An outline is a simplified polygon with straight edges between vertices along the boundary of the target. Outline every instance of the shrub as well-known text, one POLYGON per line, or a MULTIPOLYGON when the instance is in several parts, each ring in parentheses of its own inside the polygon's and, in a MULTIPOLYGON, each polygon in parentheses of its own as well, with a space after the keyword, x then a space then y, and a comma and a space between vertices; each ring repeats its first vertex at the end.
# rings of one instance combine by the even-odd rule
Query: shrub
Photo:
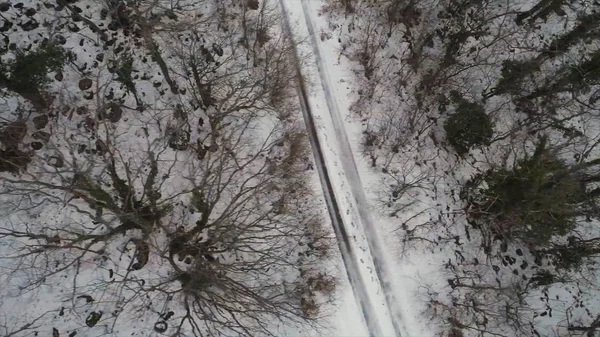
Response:
POLYGON ((493 91, 493 95, 498 95, 507 94, 516 95, 522 92, 522 88, 523 82, 527 75, 539 70, 539 67, 535 61, 524 61, 522 62, 510 60, 506 60, 502 62, 501 78, 493 91))
POLYGON ((485 108, 481 105, 477 103, 470 102, 461 97, 458 93, 453 92, 453 100, 457 106, 455 113, 451 115, 444 125, 448 142, 454 148, 458 154, 462 156, 467 153, 472 147, 484 145, 488 145, 493 135, 493 124, 490 118, 485 112, 485 108))
POLYGON ((0 81, 6 82, 9 89, 19 93, 26 92, 38 92, 44 89, 50 81, 46 74, 53 71, 60 71, 66 59, 66 53, 62 48, 54 44, 49 43, 45 43, 35 50, 26 53, 22 51, 17 51, 15 59, 0 66, 0 81))
POLYGON ((116 76, 117 74, 116 80, 124 85, 130 91, 134 93, 136 90, 135 84, 133 80, 132 74, 133 70, 133 59, 131 55, 125 53, 119 61, 115 61, 116 71, 116 76))
POLYGON ((543 139, 538 145, 534 155, 520 160, 514 168, 491 170, 472 179, 465 187, 463 196, 467 199, 469 214, 482 225, 489 228, 492 232, 511 238, 517 237, 534 245, 548 243, 552 236, 568 234, 575 227, 574 210, 577 205, 586 199, 585 189, 573 175, 568 173, 568 168, 548 151, 545 146, 547 140, 543 139))
POLYGON ((24 152, 16 148, 9 148, 5 150, 0 150, 0 172, 8 172, 13 174, 17 174, 26 169, 31 160, 31 154, 27 152, 24 152))

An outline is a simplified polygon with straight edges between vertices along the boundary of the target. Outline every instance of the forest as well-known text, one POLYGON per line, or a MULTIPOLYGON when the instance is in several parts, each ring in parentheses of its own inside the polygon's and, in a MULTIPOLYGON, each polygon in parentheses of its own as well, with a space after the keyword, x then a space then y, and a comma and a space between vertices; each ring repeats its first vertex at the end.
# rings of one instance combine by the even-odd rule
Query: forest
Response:
POLYGON ((536 0, 527 2, 507 0, 375 1, 335 0, 321 10, 330 19, 329 32, 320 37, 340 43, 339 57, 350 59, 356 83, 351 115, 362 127, 362 155, 380 178, 379 209, 394 221, 405 252, 417 250, 444 257, 444 285, 424 282, 420 298, 427 303, 424 313, 440 326, 440 336, 594 336, 600 332, 600 316, 597 267, 599 250, 600 142, 600 3, 593 1, 536 0))
MULTIPOLYGON (((336 325, 364 324, 353 317, 335 318, 356 296, 356 284, 342 270, 340 236, 332 227, 332 196, 320 186, 327 179, 340 220, 347 221, 358 196, 339 192, 344 188, 367 191, 369 205, 357 211, 385 220, 379 231, 392 270, 407 262, 424 272, 402 276, 417 280, 409 301, 396 302, 435 337, 588 337, 600 335, 600 70, 600 3, 596 0, 316 0, 310 6, 318 9, 316 32, 300 30, 311 18, 306 0, 22 0, 0 2, 0 336, 336 336, 336 325), (334 113, 332 100, 350 105, 342 114, 348 130, 359 130, 350 145, 357 147, 354 158, 325 151, 342 140, 324 116, 334 113), (328 86, 325 72, 350 74, 335 87, 347 87, 351 95, 319 98, 328 86), (348 187, 333 168, 348 159, 366 182, 348 187), (337 59, 322 60, 319 47, 335 51, 337 59), (306 120, 311 103, 316 115, 315 127, 306 120), (321 165, 329 169, 334 178, 324 179, 321 165), (293 16, 304 10, 306 23, 293 16), (326 152, 322 164, 314 153, 326 152)), ((403 281, 378 271, 369 277, 387 297, 388 285, 403 288, 403 281)), ((343 238, 377 264, 386 258, 355 236, 343 238)), ((401 337, 420 337, 405 331, 401 337)))
POLYGON ((321 264, 331 256, 332 241, 325 226, 320 201, 307 177, 312 160, 293 85, 298 80, 288 60, 292 40, 281 31, 278 7, 268 1, 96 1, 47 0, 0 3, 0 265, 0 336, 115 336, 163 334, 173 336, 278 336, 279 324, 315 327, 323 314, 319 307, 330 300, 337 283, 321 264))

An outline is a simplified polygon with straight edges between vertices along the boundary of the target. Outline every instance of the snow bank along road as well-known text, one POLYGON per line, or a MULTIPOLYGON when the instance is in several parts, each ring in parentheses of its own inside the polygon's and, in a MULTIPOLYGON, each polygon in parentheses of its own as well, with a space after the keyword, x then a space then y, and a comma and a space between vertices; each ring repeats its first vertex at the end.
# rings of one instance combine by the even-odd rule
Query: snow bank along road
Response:
MULTIPOLYGON (((298 90, 304 117, 331 220, 349 280, 363 315, 370 336, 407 336, 401 324, 400 312, 389 283, 384 280, 387 273, 382 250, 369 213, 369 208, 344 125, 336 100, 333 96, 328 71, 323 61, 310 10, 307 0, 280 0, 283 20, 289 33, 292 34, 291 20, 302 16, 312 47, 322 88, 309 99, 308 91, 302 80, 298 90), (319 128, 315 116, 321 123, 323 132, 319 135, 319 128), (315 105, 315 101, 326 102, 326 107, 315 105), (334 140, 328 140, 327 136, 334 136, 334 140), (331 148, 333 143, 337 143, 337 147, 331 148), (340 209, 348 209, 344 214, 340 209), (323 137, 327 142, 320 142, 323 137), (324 148, 325 143, 330 146, 324 148)), ((302 79, 297 51, 292 57, 300 79, 302 79)))

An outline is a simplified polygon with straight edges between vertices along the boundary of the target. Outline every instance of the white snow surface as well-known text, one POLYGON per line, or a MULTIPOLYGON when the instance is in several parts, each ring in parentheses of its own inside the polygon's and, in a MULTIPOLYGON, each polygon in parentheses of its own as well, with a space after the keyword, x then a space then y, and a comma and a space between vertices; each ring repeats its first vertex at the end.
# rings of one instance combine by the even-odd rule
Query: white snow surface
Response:
MULTIPOLYGON (((318 193, 292 196, 302 190, 268 178, 270 166, 283 161, 293 145, 283 135, 294 135, 299 116, 282 117, 274 106, 267 106, 262 95, 264 72, 276 70, 254 65, 236 39, 242 30, 239 20, 223 20, 230 26, 215 28, 216 23, 200 21, 197 28, 220 32, 209 37, 187 34, 154 36, 175 79, 187 92, 171 92, 161 71, 144 48, 136 48, 132 37, 110 32, 118 44, 131 48, 120 53, 106 47, 104 59, 98 61, 98 53, 103 52, 98 36, 80 21, 78 34, 65 33, 65 48, 78 56, 73 67, 65 67, 62 81, 52 81, 48 91, 57 95, 54 103, 62 109, 53 116, 58 123, 47 123, 51 138, 33 158, 27 173, 19 177, 3 174, 0 186, 3 191, 0 207, 1 218, 0 331, 16 336, 51 335, 54 329, 62 335, 101 336, 157 335, 152 326, 171 310, 175 312, 171 319, 182 322, 182 335, 216 335, 209 325, 200 327, 185 323, 183 282, 175 281, 178 276, 167 261, 169 241, 178 230, 194 227, 203 212, 190 206, 196 184, 207 187, 206 194, 222 201, 211 213, 210 223, 232 225, 223 234, 249 243, 242 250, 231 254, 229 247, 214 247, 224 252, 214 254, 230 273, 232 283, 247 286, 245 293, 251 296, 260 289, 268 291, 264 295, 287 307, 304 305, 298 295, 302 286, 298 281, 311 276, 314 270, 300 270, 299 266, 315 258, 303 255, 316 233, 308 228, 314 221, 319 228, 323 204, 318 193), (153 186, 168 214, 157 230, 144 234, 137 228, 113 236, 112 231, 122 221, 108 209, 96 210, 58 186, 66 181, 78 181, 73 173, 79 168, 90 175, 89 184, 110 187, 105 154, 100 153, 99 141, 119 155, 113 170, 126 179, 137 199, 148 197, 146 187, 152 166, 148 154, 155 155, 157 174, 153 186), (222 45, 226 69, 213 61, 201 66, 216 68, 204 74, 219 84, 211 89, 219 102, 218 112, 234 109, 233 118, 221 120, 231 126, 218 133, 210 130, 207 115, 216 114, 216 108, 193 107, 193 81, 182 70, 182 58, 196 56, 200 43, 222 45), (109 61, 122 61, 124 52, 132 54, 134 76, 142 75, 135 87, 146 110, 135 109, 138 98, 114 80, 114 72, 107 70, 109 61), (223 141, 220 148, 200 159, 197 152, 172 149, 168 137, 188 126, 191 144, 209 144, 217 138, 223 141), (98 114, 108 92, 123 100, 122 115, 116 123, 98 114), (148 240, 153 249, 140 270, 131 269, 138 250, 133 240, 148 240), (83 76, 92 77, 94 100, 84 98, 77 84, 83 76), (77 235, 98 236, 111 233, 111 241, 83 239, 87 247, 78 247, 77 235), (272 213, 283 194, 289 195, 290 210, 272 213), (248 202, 231 203, 231 196, 242 191, 253 196, 248 202), (275 248, 281 252, 267 269, 268 259, 262 248, 275 248), (103 312, 102 320, 92 327, 85 320, 93 312, 103 312), (47 238, 58 238, 55 249, 35 250, 46 244, 47 238), (51 167, 47 161, 64 159, 63 167, 51 167), (64 242, 74 242, 74 248, 62 249, 60 245, 64 242), (176 112, 179 104, 185 109, 185 119, 176 112), (181 58, 168 52, 192 53, 181 58), (237 108, 253 104, 256 99, 260 103, 253 108, 237 108), (84 75, 74 67, 85 68, 84 75), (223 217, 230 207, 235 211, 223 217), (11 236, 15 230, 23 237, 11 236), (260 226, 269 221, 273 227, 260 226)), ((268 315, 258 315, 255 327, 271 326, 283 335, 303 336, 315 333, 313 328, 268 315)), ((45 25, 65 21, 64 13, 31 1, 24 1, 24 6, 37 8, 36 19, 45 25)), ((83 16, 103 26, 110 21, 101 18, 102 3, 91 1, 78 2, 83 16)), ((11 36, 18 48, 27 48, 47 32, 44 25, 40 30, 11 36)), ((8 93, 3 99, 8 114, 29 104, 16 94, 8 93)), ((335 277, 336 262, 318 261, 318 268, 335 277)), ((251 304, 232 303, 232 311, 254 312, 251 304)), ((269 46, 285 46, 282 39, 274 38, 263 44, 269 46)), ((172 261, 181 269, 192 268, 181 261, 172 261)), ((233 335, 242 333, 223 327, 222 333, 233 335)), ((216 291, 217 297, 226 299, 229 293, 216 291)), ((323 304, 322 315, 334 311, 323 304)), ((18 17, 17 9, 2 15, 18 17)), ((26 149, 32 140, 28 134, 23 145, 26 149)), ((118 198, 109 187, 108 199, 118 198)), ((200 310, 210 307, 212 299, 208 299, 200 310)), ((216 309, 215 318, 228 314, 216 309)), ((212 234, 202 230, 199 240, 212 234)), ((213 18, 212 8, 201 8, 213 18)), ((171 323, 168 334, 179 328, 171 323)), ((4 116, 3 121, 13 122, 12 116, 4 116)), ((283 66, 284 62, 275 60, 273 66, 283 66)), ((313 175, 308 171, 303 179, 310 180, 313 175)), ((284 176, 296 170, 289 166, 284 176)), ((324 326, 323 332, 331 332, 331 326, 324 326)), ((211 322, 200 317, 198 322, 211 322)))
MULTIPOLYGON (((369 295, 375 305, 378 321, 385 336, 428 336, 433 334, 420 315, 425 309, 417 296, 421 278, 434 280, 440 276, 433 258, 405 255, 400 252, 399 236, 395 233, 399 223, 381 214, 374 201, 380 184, 379 175, 371 169, 361 154, 360 145, 362 126, 350 114, 350 105, 355 101, 353 65, 346 58, 340 58, 340 44, 336 39, 326 38, 330 24, 320 10, 325 2, 286 0, 285 4, 298 30, 298 36, 310 36, 302 46, 311 61, 304 71, 312 85, 310 100, 332 181, 344 218, 352 237, 352 243, 357 249, 356 257, 361 263, 360 273, 367 282, 369 295), (376 272, 374 260, 380 264, 381 281, 376 272), (315 36, 310 34, 309 25, 314 27, 315 36), (332 100, 327 99, 327 90, 332 95, 332 100), (382 288, 382 282, 387 290, 387 302, 385 292, 382 288)), ((363 320, 347 318, 337 326, 337 336, 367 335, 363 320), (350 331, 361 332, 352 335, 350 331)), ((401 216, 408 218, 415 214, 407 213, 401 216)), ((359 310, 354 310, 355 314, 360 314, 359 310)))

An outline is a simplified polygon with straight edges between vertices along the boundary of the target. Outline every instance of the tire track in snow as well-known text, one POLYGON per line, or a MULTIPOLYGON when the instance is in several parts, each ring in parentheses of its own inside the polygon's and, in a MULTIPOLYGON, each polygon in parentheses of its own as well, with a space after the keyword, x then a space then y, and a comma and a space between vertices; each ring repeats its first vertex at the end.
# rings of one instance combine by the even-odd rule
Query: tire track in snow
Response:
POLYGON ((329 73, 324 63, 322 54, 307 0, 301 0, 304 17, 310 35, 313 52, 317 62, 318 71, 328 107, 340 147, 341 154, 339 158, 342 163, 343 170, 348 180, 362 227, 365 233, 378 280, 384 293, 386 305, 393 324, 396 336, 402 336, 401 331, 406 331, 400 323, 402 319, 396 298, 390 282, 386 281, 387 269, 384 259, 384 253, 378 239, 369 209, 369 205, 354 158, 353 152, 345 128, 344 122, 335 98, 333 92, 329 73))
MULTIPOLYGON (((331 181, 324 157, 311 108, 309 102, 308 93, 302 76, 296 47, 293 41, 291 41, 293 51, 290 56, 292 59, 299 80, 298 93, 305 122, 314 156, 317 169, 323 190, 328 212, 330 216, 346 272, 355 297, 358 302, 360 308, 370 336, 375 337, 383 336, 383 333, 379 325, 373 304, 366 290, 365 282, 359 270, 358 261, 354 258, 353 249, 350 239, 343 221, 339 206, 331 181)), ((284 26, 290 39, 292 39, 292 31, 291 26, 286 8, 282 0, 279 0, 284 26)))

